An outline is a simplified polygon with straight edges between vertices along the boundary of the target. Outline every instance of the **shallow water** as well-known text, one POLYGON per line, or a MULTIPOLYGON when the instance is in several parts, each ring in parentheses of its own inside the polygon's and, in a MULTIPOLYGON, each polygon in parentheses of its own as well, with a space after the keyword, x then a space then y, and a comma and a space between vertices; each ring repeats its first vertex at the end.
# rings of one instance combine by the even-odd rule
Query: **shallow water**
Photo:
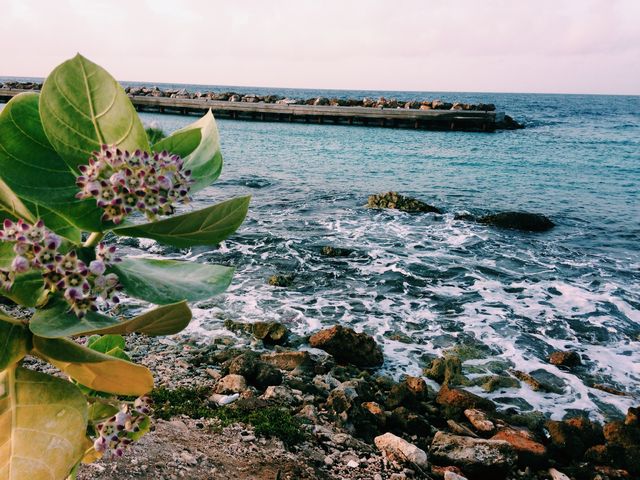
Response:
MULTIPOLYGON (((198 195, 196 207, 238 195, 253 194, 249 217, 239 232, 217 249, 168 250, 143 241, 140 250, 237 266, 235 281, 227 294, 198 307, 193 330, 204 335, 219 335, 224 318, 281 321, 300 334, 340 322, 374 335, 384 345, 387 369, 394 374, 418 374, 432 356, 461 343, 473 346, 482 356, 465 363, 472 378, 492 369, 509 367, 537 374, 565 390, 563 394, 533 392, 527 385, 490 394, 500 405, 543 410, 558 418, 574 409, 589 409, 596 416, 614 417, 640 399, 640 97, 503 94, 428 94, 379 92, 388 97, 492 102, 528 126, 523 130, 492 133, 436 132, 319 125, 219 121, 225 165, 220 181, 198 195), (517 209, 545 213, 558 225, 549 233, 531 234, 500 230, 452 219, 459 212, 481 213, 517 209), (364 209, 368 194, 396 190, 443 208, 446 215, 420 215, 364 209), (586 365, 571 373, 546 362, 549 353, 558 349, 577 349, 586 365), (268 286, 265 280, 274 273, 296 273, 293 285, 285 289, 268 286), (349 258, 329 258, 319 255, 323 244, 354 249, 349 258), (599 382, 629 393, 628 397, 616 396, 587 386, 599 382)), ((170 131, 194 121, 194 117, 142 114, 144 121, 170 131)), ((370 92, 340 92, 341 96, 378 96, 370 92)), ((314 92, 284 91, 285 95, 311 97, 314 92)))

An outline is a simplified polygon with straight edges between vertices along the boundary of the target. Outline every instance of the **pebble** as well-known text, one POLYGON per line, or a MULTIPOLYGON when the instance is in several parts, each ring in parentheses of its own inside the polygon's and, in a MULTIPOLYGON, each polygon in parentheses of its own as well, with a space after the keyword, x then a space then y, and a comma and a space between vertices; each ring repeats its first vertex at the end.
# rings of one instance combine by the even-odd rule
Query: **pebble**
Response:
POLYGON ((357 468, 359 467, 359 463, 353 460, 351 460, 347 463, 347 467, 353 468, 357 468))

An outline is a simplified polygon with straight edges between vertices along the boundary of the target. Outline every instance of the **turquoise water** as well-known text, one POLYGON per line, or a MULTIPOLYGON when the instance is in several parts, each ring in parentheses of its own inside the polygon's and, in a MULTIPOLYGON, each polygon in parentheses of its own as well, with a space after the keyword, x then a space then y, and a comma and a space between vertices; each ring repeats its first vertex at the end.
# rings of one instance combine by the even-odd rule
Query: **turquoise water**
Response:
MULTIPOLYGON (((473 377, 495 368, 495 361, 536 375, 564 389, 562 394, 534 392, 527 386, 495 392, 490 396, 505 408, 542 409, 558 418, 574 409, 588 409, 598 416, 612 417, 639 401, 640 371, 640 97, 505 94, 337 92, 344 97, 372 96, 490 102, 528 126, 523 130, 492 133, 437 132, 299 124, 219 121, 225 165, 221 179, 197 198, 196 207, 237 195, 253 194, 249 217, 240 231, 216 250, 201 248, 185 251, 168 250, 144 241, 139 250, 236 265, 237 275, 229 292, 213 302, 199 305, 193 330, 212 337, 221 333, 223 319, 280 320, 300 334, 339 322, 370 333, 385 345, 386 367, 392 374, 419 373, 429 358, 460 342, 476 346, 485 356, 465 363, 473 377), (550 233, 534 234, 506 231, 453 219, 460 212, 482 213, 516 209, 546 214, 558 225, 550 233), (413 196, 446 210, 443 216, 368 210, 363 207, 369 194, 392 190, 413 196), (574 348, 583 355, 584 366, 572 372, 561 370, 545 361, 551 350, 574 348), (267 285, 266 278, 275 273, 296 273, 293 285, 285 290, 267 285), (319 255, 323 244, 354 249, 351 257, 335 259, 319 255), (628 393, 620 397, 589 387, 599 382, 628 393)), ((194 121, 195 117, 143 114, 143 121, 170 131, 194 121)), ((316 92, 282 91, 287 96, 311 97, 316 92)), ((335 92, 317 92, 332 97, 335 92)))

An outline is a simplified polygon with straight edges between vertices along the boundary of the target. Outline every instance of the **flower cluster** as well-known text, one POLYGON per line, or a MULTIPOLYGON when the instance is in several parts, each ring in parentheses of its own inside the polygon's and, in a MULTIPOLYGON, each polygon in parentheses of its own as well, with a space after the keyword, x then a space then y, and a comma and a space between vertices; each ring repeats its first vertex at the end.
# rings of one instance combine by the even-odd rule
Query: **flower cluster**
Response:
POLYGON ((125 448, 132 442, 138 432, 140 432, 142 424, 148 417, 151 412, 151 406, 152 400, 148 397, 140 397, 133 403, 133 408, 128 404, 121 405, 120 410, 106 421, 97 425, 98 438, 94 442, 94 447, 96 451, 102 454, 109 452, 116 457, 121 457, 124 453, 125 448))
POLYGON ((138 150, 132 153, 110 146, 102 145, 100 152, 94 152, 87 165, 80 166, 81 175, 77 179, 77 185, 81 190, 76 197, 82 199, 95 198, 99 207, 104 210, 102 220, 120 224, 124 218, 135 210, 142 211, 151 221, 159 215, 169 215, 173 213, 175 202, 188 203, 191 182, 189 170, 183 171, 183 160, 178 156, 165 151, 152 154, 138 150))
POLYGON ((6 219, 0 232, 0 241, 13 243, 14 257, 8 269, 0 269, 0 287, 8 291, 12 288, 17 275, 33 269, 42 272, 45 288, 51 292, 59 291, 77 316, 81 318, 91 309, 95 310, 97 299, 113 303, 119 302, 116 292, 120 289, 117 274, 105 274, 107 266, 119 260, 115 256, 115 247, 99 244, 95 252, 95 259, 88 264, 79 259, 75 250, 63 254, 60 250, 62 243, 60 237, 47 230, 41 219, 32 226, 21 219, 16 222, 6 219))

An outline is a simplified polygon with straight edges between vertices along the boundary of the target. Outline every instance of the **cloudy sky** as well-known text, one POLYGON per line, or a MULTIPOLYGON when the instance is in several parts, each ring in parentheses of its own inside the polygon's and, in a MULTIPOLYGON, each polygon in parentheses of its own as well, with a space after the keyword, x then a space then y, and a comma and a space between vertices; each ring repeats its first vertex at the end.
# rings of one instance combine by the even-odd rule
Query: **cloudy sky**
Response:
POLYGON ((640 0, 210 0, 0 0, 2 14, 0 41, 3 46, 0 76, 44 76, 57 64, 79 52, 110 70, 119 80, 129 80, 251 86, 442 91, 592 93, 640 94, 640 0))

